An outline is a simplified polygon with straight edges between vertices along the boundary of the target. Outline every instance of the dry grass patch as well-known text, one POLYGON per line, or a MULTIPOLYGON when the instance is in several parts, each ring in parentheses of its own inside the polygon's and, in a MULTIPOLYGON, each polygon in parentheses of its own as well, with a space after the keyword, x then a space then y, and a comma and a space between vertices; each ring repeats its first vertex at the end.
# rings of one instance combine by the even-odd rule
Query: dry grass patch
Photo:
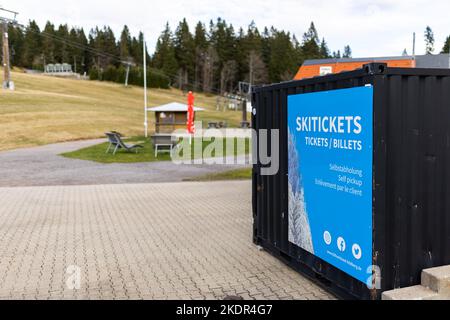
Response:
MULTIPOLYGON (((128 136, 135 136, 142 135, 144 118, 143 105, 143 89, 139 87, 125 87, 119 84, 91 81, 85 81, 57 78, 40 75, 31 75, 15 71, 11 74, 16 87, 16 92, 0 91, 0 149, 3 150, 68 141, 103 137, 105 131, 116 130, 128 136)), ((230 111, 222 112, 215 111, 216 97, 196 93, 196 105, 206 108, 206 112, 198 113, 198 120, 228 121, 231 126, 236 126, 240 123, 241 112, 230 111)), ((173 89, 167 90, 149 89, 149 107, 176 101, 185 103, 186 98, 181 91, 173 89)), ((153 130, 153 114, 149 113, 151 123, 150 130, 153 130)))

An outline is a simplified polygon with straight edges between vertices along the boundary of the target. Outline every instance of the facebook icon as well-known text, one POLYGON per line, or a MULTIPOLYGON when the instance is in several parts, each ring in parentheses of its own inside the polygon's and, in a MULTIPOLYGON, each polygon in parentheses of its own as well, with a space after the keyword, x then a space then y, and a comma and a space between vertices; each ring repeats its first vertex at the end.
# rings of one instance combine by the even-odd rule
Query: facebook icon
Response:
POLYGON ((337 245, 340 252, 345 252, 346 248, 346 244, 345 240, 341 237, 339 237, 337 241, 337 245))

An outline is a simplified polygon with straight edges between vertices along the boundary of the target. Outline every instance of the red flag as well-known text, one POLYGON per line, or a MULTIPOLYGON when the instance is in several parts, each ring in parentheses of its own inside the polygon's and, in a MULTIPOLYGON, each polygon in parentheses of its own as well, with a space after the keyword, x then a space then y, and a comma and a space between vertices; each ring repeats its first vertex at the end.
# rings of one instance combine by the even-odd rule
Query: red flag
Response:
POLYGON ((187 123, 187 129, 188 133, 193 134, 195 133, 194 118, 194 98, 195 100, 193 93, 190 91, 188 94, 188 104, 187 123))

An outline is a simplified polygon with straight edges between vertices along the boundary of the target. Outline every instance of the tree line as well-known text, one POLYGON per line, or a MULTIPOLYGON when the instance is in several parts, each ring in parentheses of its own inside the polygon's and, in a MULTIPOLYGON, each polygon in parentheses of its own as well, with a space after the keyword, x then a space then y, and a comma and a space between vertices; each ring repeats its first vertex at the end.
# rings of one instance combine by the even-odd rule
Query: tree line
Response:
MULTIPOLYGON (((424 32, 425 48, 426 54, 433 54, 435 51, 435 38, 434 33, 431 27, 427 26, 424 32)), ((447 36, 446 41, 445 39, 444 45, 441 51, 441 53, 450 53, 450 36, 447 36)))
POLYGON ((192 32, 185 18, 180 22, 173 32, 168 23, 157 42, 156 49, 151 62, 153 67, 172 77, 173 84, 181 89, 187 88, 199 91, 209 92, 214 91, 222 94, 226 92, 236 92, 240 80, 254 85, 291 80, 304 60, 311 59, 351 57, 351 46, 346 46, 342 55, 340 51, 331 53, 324 38, 320 39, 313 21, 300 41, 295 35, 285 31, 266 27, 261 31, 257 28, 255 23, 251 22, 247 29, 241 28, 235 30, 232 24, 228 24, 225 20, 218 18, 215 22, 211 20, 207 27, 203 22, 198 22, 192 32))
MULTIPOLYGON (((218 93, 235 92, 240 81, 258 84, 278 82, 292 79, 304 60, 310 59, 351 57, 351 48, 347 45, 343 51, 331 52, 324 38, 320 38, 313 21, 300 40, 289 32, 272 27, 259 30, 253 21, 247 28, 234 29, 233 25, 220 18, 207 25, 199 21, 192 30, 186 20, 180 21, 173 32, 167 23, 158 40, 154 54, 146 56, 149 69, 150 85, 156 87, 166 87, 173 86, 182 89, 218 93)), ((125 25, 118 39, 109 26, 92 28, 87 35, 83 28, 70 27, 64 24, 57 26, 48 21, 42 31, 36 21, 30 21, 26 27, 8 26, 12 65, 19 67, 42 70, 45 64, 70 63, 75 72, 88 74, 90 79, 123 82, 128 64, 130 65, 129 84, 143 85, 143 56, 144 36, 141 31, 137 37, 131 36, 129 28, 125 25)))

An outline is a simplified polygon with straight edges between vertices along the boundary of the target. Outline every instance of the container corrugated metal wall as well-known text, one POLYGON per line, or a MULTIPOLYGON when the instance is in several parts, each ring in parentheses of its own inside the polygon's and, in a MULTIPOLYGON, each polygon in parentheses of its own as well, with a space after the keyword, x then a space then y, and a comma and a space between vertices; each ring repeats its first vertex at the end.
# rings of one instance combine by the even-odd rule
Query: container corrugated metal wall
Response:
MULTIPOLYGON (((261 163, 254 164, 253 187, 254 242, 262 246, 294 268, 312 277, 319 278, 341 297, 364 299, 379 299, 383 291, 420 284, 420 272, 426 268, 450 264, 450 70, 389 68, 384 64, 369 64, 362 69, 350 72, 256 88, 253 94, 253 104, 257 110, 252 120, 254 129, 280 129, 280 171, 274 176, 260 175, 261 163), (373 263, 381 268, 381 290, 369 290, 364 284, 329 264, 288 242, 288 212, 287 99, 289 95, 365 86, 369 84, 374 86, 374 117, 373 132, 374 136, 373 177, 373 263)), ((254 145, 254 153, 259 149, 254 145)))

